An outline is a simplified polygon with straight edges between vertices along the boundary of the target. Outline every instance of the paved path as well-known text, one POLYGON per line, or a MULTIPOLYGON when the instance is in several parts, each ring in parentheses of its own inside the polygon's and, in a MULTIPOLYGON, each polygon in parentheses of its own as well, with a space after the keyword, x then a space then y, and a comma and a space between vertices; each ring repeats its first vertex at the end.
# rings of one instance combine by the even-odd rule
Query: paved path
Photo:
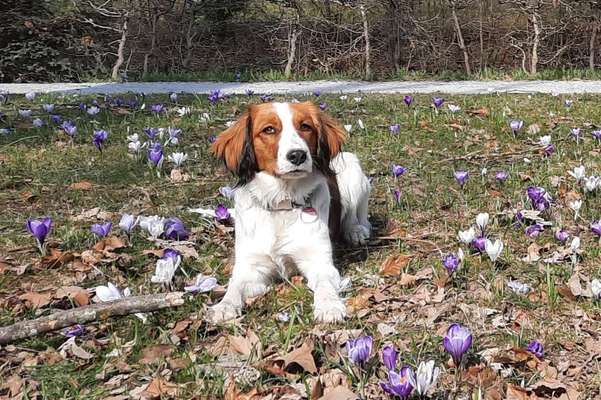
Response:
POLYGON ((226 94, 243 94, 248 88, 258 94, 269 93, 294 94, 311 92, 318 89, 323 93, 355 93, 359 91, 367 93, 435 93, 458 94, 484 94, 493 92, 510 93, 601 93, 601 81, 456 81, 450 82, 428 81, 398 81, 376 82, 348 81, 301 81, 299 82, 261 82, 251 83, 219 82, 136 82, 123 84, 107 82, 93 83, 11 84, 0 84, 0 89, 11 93, 44 92, 60 92, 88 94, 93 93, 101 94, 134 92, 155 93, 163 93, 178 92, 203 94, 219 88, 226 94))

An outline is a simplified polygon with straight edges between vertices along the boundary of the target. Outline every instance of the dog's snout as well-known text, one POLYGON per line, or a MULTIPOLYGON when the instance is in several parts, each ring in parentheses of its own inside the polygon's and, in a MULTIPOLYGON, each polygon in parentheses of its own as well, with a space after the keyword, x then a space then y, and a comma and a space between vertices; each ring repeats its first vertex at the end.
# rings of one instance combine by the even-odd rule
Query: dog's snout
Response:
POLYGON ((307 154, 306 151, 302 150, 292 150, 287 153, 286 157, 288 161, 294 165, 298 166, 305 162, 307 158, 307 154))

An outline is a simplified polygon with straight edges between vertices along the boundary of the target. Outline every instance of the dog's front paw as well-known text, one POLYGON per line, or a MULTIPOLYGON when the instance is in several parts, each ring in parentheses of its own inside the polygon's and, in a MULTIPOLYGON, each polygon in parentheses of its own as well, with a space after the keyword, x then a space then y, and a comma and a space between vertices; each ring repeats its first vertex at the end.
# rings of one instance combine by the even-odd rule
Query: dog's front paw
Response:
POLYGON ((346 315, 346 308, 344 302, 340 298, 336 297, 336 298, 331 297, 329 298, 315 299, 314 312, 314 317, 316 321, 326 323, 330 323, 342 321, 346 315))
POLYGON ((241 312, 241 308, 234 305, 228 302, 223 301, 218 304, 210 308, 208 312, 208 320, 215 324, 233 320, 239 316, 241 312))
POLYGON ((370 238, 370 229, 364 225, 358 224, 352 226, 349 230, 345 232, 345 239, 354 246, 366 244, 366 240, 370 238))

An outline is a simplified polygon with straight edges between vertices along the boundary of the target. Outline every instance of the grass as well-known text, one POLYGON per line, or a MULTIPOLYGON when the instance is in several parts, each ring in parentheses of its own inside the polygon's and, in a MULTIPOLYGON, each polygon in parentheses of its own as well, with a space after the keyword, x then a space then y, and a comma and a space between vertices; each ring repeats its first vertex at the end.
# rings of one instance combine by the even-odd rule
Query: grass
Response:
MULTIPOLYGON (((375 349, 392 342, 400 349, 402 362, 413 366, 432 358, 443 370, 434 398, 503 393, 512 385, 535 383, 548 365, 556 369, 555 378, 589 398, 599 395, 599 376, 589 341, 598 341, 600 303, 587 298, 571 299, 564 288, 576 269, 587 280, 601 276, 599 244, 587 225, 600 217, 601 196, 585 193, 566 172, 583 162, 588 174, 599 173, 599 144, 589 134, 598 123, 598 96, 575 96, 572 108, 566 109, 562 97, 514 95, 454 96, 445 100, 461 107, 460 113, 434 112, 428 96, 416 96, 415 105, 408 109, 399 96, 369 95, 357 101, 322 95, 330 114, 353 127, 346 149, 357 153, 373 183, 370 211, 376 237, 365 249, 337 248, 336 263, 353 284, 346 296, 355 301, 368 289, 373 295, 341 325, 316 327, 312 319, 312 293, 302 284, 283 283, 247 307, 243 319, 235 325, 215 327, 204 322, 205 307, 219 300, 219 292, 193 296, 180 308, 151 314, 147 325, 132 316, 91 324, 77 343, 94 356, 90 361, 56 354, 65 338, 55 332, 0 348, 0 396, 8 393, 8 383, 20 378, 23 398, 103 398, 144 388, 152 379, 159 377, 175 385, 179 398, 222 398, 227 374, 213 366, 228 361, 252 366, 261 372, 255 381, 237 384, 241 391, 256 387, 263 393, 280 393, 294 383, 310 386, 311 373, 276 374, 258 359, 230 352, 216 353, 214 344, 230 335, 246 337, 251 330, 261 341, 263 363, 294 350, 310 338, 314 343, 313 355, 322 374, 346 368, 343 346, 332 335, 354 330, 375 336, 375 349), (545 218, 582 239, 582 254, 574 270, 570 261, 552 265, 523 262, 531 242, 541 245, 544 259, 559 247, 549 227, 537 238, 527 238, 509 212, 530 207, 524 191, 528 185, 543 185, 556 200, 545 218), (457 231, 471 226, 478 212, 490 212, 489 236, 502 239, 506 247, 500 261, 493 265, 485 255, 469 254, 461 268, 445 283, 441 255, 458 250, 457 231), (453 321, 471 328, 475 341, 466 358, 470 369, 458 376, 441 347, 441 336, 453 321), (414 255, 402 272, 426 277, 409 286, 398 277, 382 277, 377 272, 385 258, 401 253, 414 255), (533 338, 545 344, 545 357, 535 366, 516 359, 508 349, 525 346, 533 338), (173 352, 150 362, 140 362, 145 349, 158 344, 172 344, 173 352), (557 150, 549 159, 541 155, 538 136, 550 132, 557 150), (582 219, 575 222, 566 202, 575 195, 583 197, 582 219), (510 278, 528 284, 534 289, 528 296, 515 294, 505 285, 510 278), (467 169, 471 176, 462 190, 453 179, 454 170, 467 169), (514 137, 508 129, 509 119, 523 119, 526 127, 514 137), (389 171, 393 162, 409 168, 405 175, 395 180, 389 171), (583 127, 584 135, 578 145, 569 134, 571 127, 583 127), (510 177, 504 184, 494 180, 495 171, 507 171, 510 177), (178 337, 172 330, 180 320, 190 324, 178 337), (386 224, 396 224, 398 237, 390 239, 386 224), (390 135, 388 125, 400 123, 401 134, 390 135), (402 193, 398 204, 389 193, 396 187, 402 193), (283 310, 291 316, 286 323, 275 318, 283 310), (503 368, 503 375, 490 369, 490 363, 503 368), (576 374, 572 366, 583 367, 576 374)), ((68 302, 54 298, 50 304, 35 310, 19 297, 26 292, 54 292, 64 286, 92 287, 111 281, 140 295, 166 290, 150 282, 155 258, 142 252, 160 248, 137 229, 128 242, 116 228, 121 212, 180 217, 192 232, 191 241, 199 256, 184 259, 183 268, 191 278, 199 273, 215 276, 223 286, 227 283, 226 261, 233 251, 233 234, 187 210, 191 207, 213 207, 222 202, 232 205, 218 194, 218 188, 234 181, 209 154, 209 136, 217 133, 256 97, 233 96, 212 106, 202 97, 181 95, 176 105, 165 96, 146 96, 146 110, 107 106, 100 97, 41 97, 31 102, 19 97, 0 107, 5 116, 0 127, 17 128, 0 138, 0 326, 49 313, 52 309, 72 307, 68 302), (132 257, 121 262, 110 258, 87 269, 72 263, 51 268, 42 266, 32 239, 24 229, 26 218, 46 215, 55 220, 48 246, 79 253, 91 248, 96 241, 88 230, 91 224, 109 218, 115 225, 112 232, 126 240, 128 246, 118 251, 132 257), (182 169, 191 179, 174 183, 168 176, 172 166, 166 161, 159 177, 145 162, 127 153, 127 136, 149 126, 182 128, 180 143, 166 151, 183 150, 191 156, 182 169), (60 132, 40 109, 46 101, 56 104, 56 113, 75 122, 79 131, 73 142, 60 132), (30 108, 47 123, 39 130, 15 115, 22 108, 30 108), (91 143, 92 130, 101 128, 110 131, 108 142, 101 153, 91 143), (93 119, 79 109, 78 103, 101 102, 101 112, 93 119), (164 102, 169 112, 158 117, 149 113, 149 104, 164 102), (192 114, 180 118, 174 108, 185 105, 192 108, 192 114), (71 190, 69 185, 83 181, 92 183, 88 190, 71 190), (82 212, 97 207, 106 215, 81 217, 82 212), (202 112, 210 113, 210 122, 199 120, 202 112), (22 275, 14 271, 26 265, 22 275)), ((367 398, 383 398, 377 382, 385 374, 377 359, 365 390, 367 398)), ((179 271, 172 287, 180 290, 188 279, 179 271)))

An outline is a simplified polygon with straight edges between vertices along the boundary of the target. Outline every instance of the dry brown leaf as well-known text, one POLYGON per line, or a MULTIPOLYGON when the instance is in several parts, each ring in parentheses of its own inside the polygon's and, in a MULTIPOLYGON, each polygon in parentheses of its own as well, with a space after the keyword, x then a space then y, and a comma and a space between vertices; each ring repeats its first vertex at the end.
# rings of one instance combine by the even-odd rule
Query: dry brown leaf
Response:
POLYGON ((518 386, 512 384, 508 384, 506 392, 506 400, 535 400, 529 395, 527 390, 518 386))
POLYGON ((300 347, 294 350, 281 358, 284 362, 284 369, 291 373, 295 371, 294 365, 298 365, 306 372, 313 373, 311 374, 317 373, 317 368, 312 354, 314 347, 314 343, 311 341, 307 341, 300 347))
POLYGON ((57 290, 54 296, 57 300, 66 297, 72 300, 78 306, 88 305, 90 302, 90 296, 87 290, 80 287, 74 286, 65 286, 67 287, 62 287, 57 290))
POLYGON ((170 174, 170 180, 175 183, 181 182, 185 182, 189 181, 190 177, 188 173, 184 173, 179 169, 173 169, 170 174))
POLYGON ((43 257, 40 262, 40 266, 50 268, 59 267, 73 261, 75 257, 73 253, 69 252, 63 252, 54 248, 50 248, 50 254, 43 257))
POLYGON ((23 294, 19 296, 20 299, 25 301, 28 307, 39 308, 43 307, 49 304, 53 298, 52 294, 48 292, 40 293, 30 291, 23 294))
POLYGON ((171 355, 175 349, 175 346, 168 344, 160 344, 147 347, 142 351, 139 363, 144 364, 151 364, 156 362, 171 355))
POLYGON ((530 263, 536 262, 536 261, 540 260, 540 251, 542 248, 537 243, 533 242, 528 248, 527 253, 528 251, 528 255, 524 258, 523 257, 522 261, 530 263))
POLYGON ((242 355, 249 356, 252 354, 256 354, 258 359, 262 358, 261 357, 262 345, 257 335, 253 331, 249 329, 246 337, 228 335, 228 339, 230 346, 231 350, 242 355))
POLYGON ((490 110, 486 107, 482 106, 481 108, 475 109, 467 110, 468 113, 472 115, 484 117, 488 117, 490 113, 490 110))
POLYGON ((100 252, 110 252, 114 250, 126 247, 125 243, 117 236, 109 236, 100 240, 94 245, 93 250, 100 252))
POLYGON ((84 180, 84 181, 77 182, 70 185, 69 184, 69 189, 74 190, 88 190, 92 188, 92 183, 84 180))
POLYGON ((410 274, 404 273, 402 273, 400 278, 399 283, 402 286, 411 286, 415 284, 417 280, 416 276, 410 274))
POLYGON ((323 396, 318 399, 321 400, 355 400, 360 398, 348 388, 344 386, 338 386, 323 396))
POLYGON ((358 291, 357 295, 351 298, 347 299, 346 304, 348 314, 352 314, 367 307, 369 303, 370 298, 374 297, 375 289, 371 288, 363 288, 358 291))
POLYGON ((144 390, 143 394, 148 397, 152 399, 156 399, 160 398, 164 396, 173 397, 177 395, 178 390, 176 385, 172 383, 168 382, 162 378, 158 377, 153 379, 144 390))
POLYGON ((401 274, 402 269, 406 267, 411 259, 414 257, 410 254, 399 254, 390 256, 384 261, 379 270, 379 274, 383 276, 397 276, 401 274))

